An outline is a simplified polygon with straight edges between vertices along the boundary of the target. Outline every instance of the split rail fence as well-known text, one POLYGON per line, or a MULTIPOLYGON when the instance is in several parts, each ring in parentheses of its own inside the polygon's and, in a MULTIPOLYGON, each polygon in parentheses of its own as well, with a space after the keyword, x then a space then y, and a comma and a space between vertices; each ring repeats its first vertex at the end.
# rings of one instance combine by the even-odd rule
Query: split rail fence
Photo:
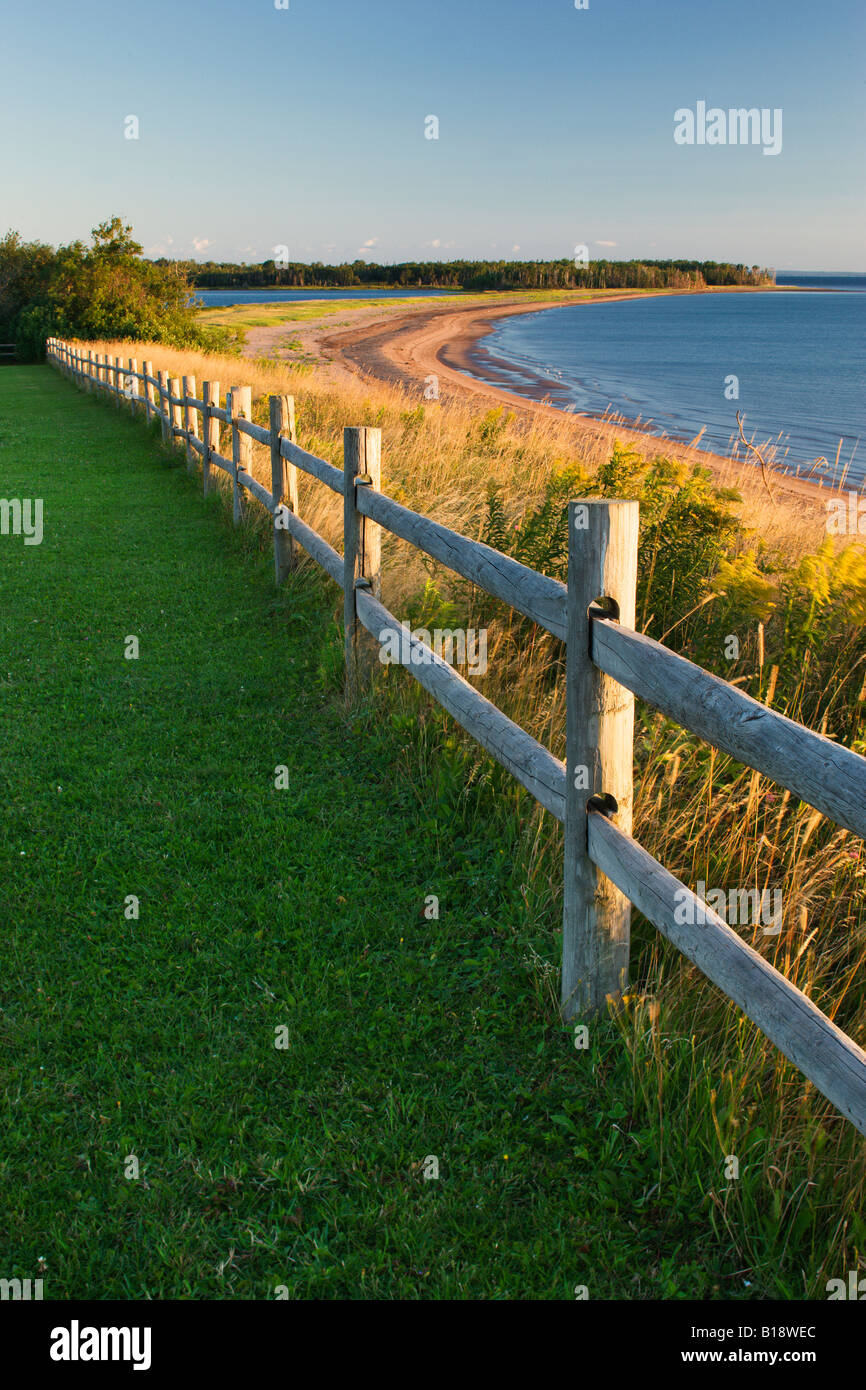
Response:
POLYGON ((251 421, 251 388, 232 386, 221 409, 219 383, 205 381, 198 397, 194 377, 173 378, 145 363, 97 354, 81 344, 52 339, 47 344, 48 359, 88 391, 107 393, 161 424, 165 442, 183 441, 190 470, 199 456, 206 494, 216 467, 232 480, 234 522, 242 521, 244 491, 272 513, 276 580, 280 582, 296 562, 299 544, 344 591, 345 658, 350 692, 361 679, 360 629, 396 651, 415 679, 564 826, 564 893, 562 1006, 565 1019, 589 1019, 622 994, 627 984, 632 904, 725 993, 858 1129, 866 1135, 866 1053, 802 993, 632 838, 634 696, 638 696, 708 743, 773 780, 841 826, 866 839, 866 758, 763 705, 732 685, 634 630, 639 508, 637 501, 587 499, 570 502, 567 586, 405 507, 380 491, 381 431, 371 428, 345 428, 342 470, 297 445, 293 398, 270 396, 269 429, 251 421), (540 625, 566 643, 566 763, 561 762, 406 629, 380 602, 380 528, 385 528, 540 625), (298 469, 343 497, 344 547, 342 556, 298 516, 298 469), (270 447, 271 489, 252 476, 252 442, 270 447), (220 454, 220 425, 231 427, 231 456, 220 454))

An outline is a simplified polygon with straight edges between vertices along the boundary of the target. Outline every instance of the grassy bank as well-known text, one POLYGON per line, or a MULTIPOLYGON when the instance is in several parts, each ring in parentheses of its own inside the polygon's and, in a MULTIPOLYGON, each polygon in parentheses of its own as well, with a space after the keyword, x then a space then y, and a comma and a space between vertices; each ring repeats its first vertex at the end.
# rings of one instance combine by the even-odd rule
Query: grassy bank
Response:
MULTIPOLYGON (((286 323, 306 325, 359 309, 399 309, 403 311, 430 301, 413 298, 395 298, 362 300, 354 299, 317 299, 314 291, 310 291, 310 303, 303 300, 287 300, 272 302, 245 303, 201 308, 196 313, 197 321, 203 326, 229 327, 241 330, 256 327, 271 327, 286 323)), ((444 296, 436 299, 436 303, 454 303, 455 296, 444 296)))
MULTIPOLYGON (((268 1297, 279 1282, 300 1296, 567 1297, 582 1283, 593 1297, 803 1297, 858 1263, 862 1249, 862 1142, 750 1026, 638 919, 633 993, 621 1020, 593 1028, 589 1052, 577 1052, 555 1014, 559 849, 556 829, 394 671, 350 717, 341 706, 335 598, 307 569, 275 599, 263 527, 235 536, 137 426, 43 370, 3 374, 18 437, 4 442, 7 492, 41 496, 64 524, 29 554, 3 541, 5 650, 17 697, 8 710, 11 819, 4 853, 20 902, 5 969, 12 1062, 7 1127, 16 1136, 4 1186, 8 1201, 40 1146, 37 1186, 5 1215, 23 1278, 45 1257, 65 1293, 268 1297), (123 662, 122 639, 140 628, 158 637, 158 661, 123 662), (138 881, 152 922, 125 923, 121 904, 138 881), (123 1178, 123 1158, 140 1152, 146 1186, 123 1178), (55 784, 79 787, 75 819, 55 788, 55 784), (289 765, 289 792, 272 791, 275 764, 289 765), (436 1154, 442 1176, 426 1183, 420 1164, 436 1154), (291 1047, 276 1052, 273 1028, 286 1023, 291 1047), (424 918, 428 894, 440 898, 440 919, 424 918)), ((849 617, 858 574, 802 569, 815 519, 764 526, 773 568, 710 482, 626 454, 576 460, 563 427, 423 408, 383 389, 334 390, 266 367, 186 359, 183 370, 297 392, 301 443, 334 459, 343 423, 381 424, 385 435, 385 486, 392 495, 555 573, 562 560, 561 505, 579 487, 643 498, 642 608, 645 627, 712 665, 720 633, 742 632, 742 657, 723 671, 809 722, 857 742, 859 642, 849 617), (723 602, 703 601, 706 580, 725 576, 723 602), (764 659, 758 663, 757 616, 765 619, 764 659)), ((782 934, 753 940, 857 1037, 864 1029, 862 875, 859 845, 645 711, 638 734, 637 836, 687 882, 749 883, 759 869, 790 886, 782 934)), ((415 622, 460 617, 492 630, 489 694, 561 752, 562 678, 557 649, 392 543, 385 548, 386 602, 415 622)), ((336 540, 332 504, 302 485, 301 514, 336 540)))

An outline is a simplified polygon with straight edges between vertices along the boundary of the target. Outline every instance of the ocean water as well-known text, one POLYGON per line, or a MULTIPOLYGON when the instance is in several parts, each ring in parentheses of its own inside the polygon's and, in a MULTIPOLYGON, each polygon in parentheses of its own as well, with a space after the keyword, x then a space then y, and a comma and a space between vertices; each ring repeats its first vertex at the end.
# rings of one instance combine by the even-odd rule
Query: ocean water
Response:
POLYGON ((736 413, 739 409, 746 436, 759 445, 772 440, 781 466, 806 474, 816 458, 825 458, 829 465, 814 475, 828 478, 848 467, 847 481, 859 486, 866 474, 866 276, 803 276, 796 282, 823 292, 779 291, 667 297, 562 307, 500 320, 472 354, 480 374, 517 393, 548 399, 558 407, 598 415, 610 409, 654 432, 690 441, 704 428, 699 447, 727 455, 738 436, 736 413))
POLYGON ((342 299, 375 300, 391 298, 415 298, 434 297, 453 292, 439 289, 395 288, 376 289, 360 287, 341 289, 297 288, 248 290, 243 289, 209 290, 203 289, 195 291, 195 296, 208 307, 224 307, 241 304, 273 303, 320 299, 325 300, 342 299))

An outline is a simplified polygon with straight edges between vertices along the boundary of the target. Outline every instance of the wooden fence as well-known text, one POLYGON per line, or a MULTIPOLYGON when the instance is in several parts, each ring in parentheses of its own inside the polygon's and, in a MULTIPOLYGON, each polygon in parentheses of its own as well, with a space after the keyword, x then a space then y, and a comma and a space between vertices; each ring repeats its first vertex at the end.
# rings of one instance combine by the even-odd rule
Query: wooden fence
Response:
POLYGON ((250 494, 273 515, 276 582, 295 564, 298 544, 343 588, 346 668, 350 692, 359 684, 361 628, 396 651, 415 679, 565 827, 562 1006, 565 1019, 589 1019, 622 994, 627 984, 631 904, 716 984, 862 1133, 866 1134, 866 1054, 802 993, 631 837, 634 697, 638 696, 715 747, 777 782, 843 827, 866 839, 866 759, 774 711, 634 629, 639 503, 588 498, 570 502, 567 586, 399 504, 380 490, 381 432, 371 428, 346 428, 342 470, 298 446, 292 397, 271 395, 268 429, 251 422, 251 388, 232 386, 221 409, 219 383, 205 381, 199 398, 194 377, 176 379, 146 363, 101 356, 82 345, 54 339, 47 342, 47 358, 86 390, 108 394, 161 424, 165 441, 183 440, 190 470, 200 457, 205 494, 215 467, 232 478, 234 523, 242 520, 244 492, 250 494), (563 763, 483 696, 427 645, 410 635, 380 601, 380 528, 385 528, 529 618, 566 643, 567 762, 563 763), (344 549, 341 555, 298 516, 297 469, 344 498, 344 549), (252 440, 270 447, 271 488, 252 477, 252 440), (231 456, 220 454, 220 425, 230 428, 231 456))

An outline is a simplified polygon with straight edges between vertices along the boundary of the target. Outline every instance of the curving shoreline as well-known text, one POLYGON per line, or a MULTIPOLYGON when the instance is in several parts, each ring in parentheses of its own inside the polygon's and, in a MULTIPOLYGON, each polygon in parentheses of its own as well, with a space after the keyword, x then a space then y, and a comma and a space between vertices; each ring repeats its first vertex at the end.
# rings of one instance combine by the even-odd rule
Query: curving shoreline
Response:
MULTIPOLYGON (((323 337, 319 345, 337 366, 354 376, 366 376, 423 396, 424 386, 435 376, 441 400, 458 399, 475 401, 479 406, 503 405, 521 415, 549 415, 572 424, 576 438, 604 439, 612 446, 615 439, 664 452, 684 461, 699 462, 710 469, 721 485, 733 486, 744 477, 762 488, 760 469, 742 458, 735 460, 699 447, 695 440, 684 441, 646 431, 622 419, 613 420, 561 409, 538 397, 513 392, 484 377, 484 362, 474 351, 498 320, 519 314, 538 312, 564 305, 561 298, 548 301, 520 302, 420 310, 323 337)), ((775 493, 822 510, 832 488, 781 474, 772 475, 775 493)), ((605 302, 644 297, 641 292, 626 291, 604 296, 605 302)), ((751 292, 738 286, 699 293, 751 292)), ((696 291, 660 291, 664 294, 692 294, 696 291)), ((572 303, 591 303, 589 297, 572 303)))

